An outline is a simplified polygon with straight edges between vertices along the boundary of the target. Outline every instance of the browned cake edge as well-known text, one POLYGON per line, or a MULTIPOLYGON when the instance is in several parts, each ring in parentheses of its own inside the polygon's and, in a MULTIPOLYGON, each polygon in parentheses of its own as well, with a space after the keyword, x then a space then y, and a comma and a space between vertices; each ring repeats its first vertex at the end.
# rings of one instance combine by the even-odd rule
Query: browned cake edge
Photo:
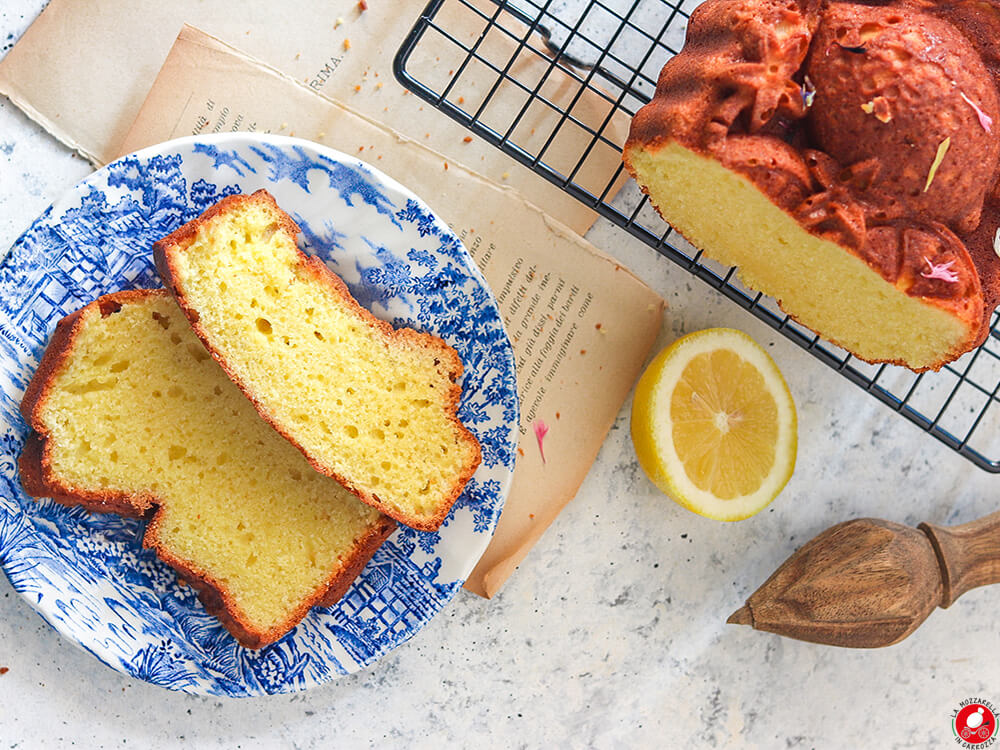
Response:
POLYGON ((60 321, 22 400, 21 411, 33 430, 28 436, 19 459, 19 469, 22 485, 27 493, 34 497, 48 497, 62 504, 80 506, 92 512, 111 512, 126 516, 149 518, 142 545, 155 551, 159 558, 175 569, 184 580, 194 588, 207 612, 216 617, 244 647, 256 649, 278 640, 302 620, 312 606, 330 606, 340 599, 382 543, 396 529, 396 522, 384 516, 357 541, 349 556, 330 574, 329 578, 301 603, 283 623, 262 632, 243 619, 227 589, 203 570, 173 554, 158 538, 160 500, 155 496, 75 487, 61 482, 51 469, 47 434, 39 417, 43 405, 53 385, 53 380, 72 353, 74 341, 86 309, 96 305, 104 316, 117 312, 123 305, 169 294, 164 290, 133 290, 106 295, 60 321))
POLYGON ((456 382, 463 372, 463 365, 456 351, 440 337, 408 328, 395 328, 387 322, 378 319, 356 301, 341 278, 331 271, 320 259, 306 255, 296 246, 300 267, 353 310, 361 322, 376 331, 391 344, 408 339, 415 346, 435 351, 446 367, 450 381, 445 406, 448 418, 455 425, 460 440, 475 449, 473 459, 443 496, 435 513, 430 516, 407 515, 386 506, 377 494, 352 484, 349 480, 308 453, 264 407, 258 400, 252 388, 239 377, 213 344, 209 332, 201 325, 199 312, 189 303, 176 270, 175 258, 185 251, 201 227, 216 216, 251 202, 267 203, 279 217, 279 230, 288 233, 294 240, 300 232, 299 227, 266 190, 261 189, 250 195, 240 194, 224 198, 197 217, 154 244, 153 249, 155 264, 165 285, 173 294, 196 334, 216 361, 253 404, 262 417, 280 434, 299 449, 316 470, 335 479, 362 501, 411 528, 424 531, 437 531, 481 462, 481 449, 477 439, 460 421, 457 414, 462 389, 456 382))
MULTIPOLYGON (((869 359, 850 349, 834 336, 814 329, 798 318, 794 312, 787 309, 780 298, 775 300, 779 308, 793 321, 821 336, 827 341, 847 351, 856 359, 871 364, 888 364, 906 368, 916 373, 936 372, 949 363, 954 361, 967 352, 982 344, 990 330, 991 314, 984 314, 981 301, 971 314, 965 313, 957 301, 924 298, 924 303, 950 312, 965 323, 968 334, 964 340, 948 352, 942 352, 937 362, 925 367, 916 367, 900 359, 869 359)), ((677 231, 698 251, 707 251, 671 222, 651 199, 648 187, 642 184, 628 157, 632 148, 644 148, 651 150, 648 143, 627 143, 624 149, 624 165, 644 195, 650 197, 649 204, 663 220, 677 231)), ((750 188, 756 191, 773 204, 776 209, 792 216, 789 212, 756 184, 747 179, 750 188)), ((673 141, 686 149, 690 146, 677 139, 662 138, 656 145, 661 147, 673 141)), ((838 244, 844 252, 861 258, 852 248, 838 244)), ((807 228, 799 225, 804 234, 810 232, 807 228)), ((979 279, 975 276, 974 283, 979 289, 979 279)), ((734 171, 735 174, 746 179, 746 175, 734 171)), ((907 292, 897 290, 901 296, 907 292)), ((821 238, 833 242, 831 238, 821 238)))

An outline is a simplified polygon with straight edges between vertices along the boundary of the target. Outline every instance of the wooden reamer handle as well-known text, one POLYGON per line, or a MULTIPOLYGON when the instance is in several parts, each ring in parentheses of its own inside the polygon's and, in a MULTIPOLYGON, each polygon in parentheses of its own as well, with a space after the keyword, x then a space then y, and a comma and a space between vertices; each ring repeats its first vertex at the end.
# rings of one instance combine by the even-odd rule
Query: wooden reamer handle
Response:
POLYGON ((1000 583, 1000 511, 980 519, 954 528, 927 523, 920 524, 919 528, 927 534, 937 555, 941 568, 943 583, 943 596, 940 606, 946 608, 968 590, 984 585, 1000 583))

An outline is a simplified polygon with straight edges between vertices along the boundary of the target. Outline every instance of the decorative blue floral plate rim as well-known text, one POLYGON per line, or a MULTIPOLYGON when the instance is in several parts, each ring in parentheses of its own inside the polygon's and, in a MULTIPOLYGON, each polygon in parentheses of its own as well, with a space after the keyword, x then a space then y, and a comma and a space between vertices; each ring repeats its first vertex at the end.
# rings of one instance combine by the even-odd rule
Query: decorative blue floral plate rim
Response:
POLYGON ((510 486, 516 451, 518 412, 514 358, 495 299, 468 252, 444 222, 408 189, 360 160, 307 141, 271 135, 225 134, 178 139, 128 155, 87 177, 43 213, 14 244, 0 267, 0 563, 15 589, 59 632, 115 670, 154 684, 191 693, 240 697, 299 691, 365 667, 414 635, 456 594, 491 538, 510 486), (162 286, 152 263, 151 245, 226 195, 266 188, 301 227, 303 249, 322 258, 378 318, 438 334, 459 352, 465 367, 459 416, 480 441, 484 460, 438 532, 420 532, 401 526, 377 552, 345 596, 331 608, 316 608, 283 639, 258 651, 245 649, 202 607, 190 588, 178 585, 174 571, 141 546, 143 522, 32 499, 21 488, 16 465, 28 429, 17 408, 57 321, 100 295, 123 289, 162 286))

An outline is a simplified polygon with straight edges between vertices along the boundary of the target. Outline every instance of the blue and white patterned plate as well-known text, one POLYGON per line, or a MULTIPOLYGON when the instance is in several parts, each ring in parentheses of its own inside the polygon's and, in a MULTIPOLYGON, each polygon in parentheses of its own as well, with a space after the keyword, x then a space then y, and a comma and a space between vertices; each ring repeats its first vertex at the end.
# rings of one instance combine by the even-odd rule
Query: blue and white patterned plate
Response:
POLYGON ((366 666, 413 635, 454 596, 484 550, 499 517, 513 471, 518 415, 513 355, 496 304, 479 271, 456 236, 412 193, 361 161, 305 141, 271 136, 233 134, 181 139, 126 156, 88 177, 48 210, 17 240, 0 269, 0 559, 13 585, 54 628, 116 670, 165 687, 193 693, 246 696, 298 691, 366 666), (143 523, 28 498, 21 488, 15 465, 28 429, 18 412, 19 401, 58 319, 102 294, 127 288, 161 286, 151 258, 151 244, 226 195, 266 188, 303 228, 303 248, 322 257, 377 317, 438 334, 457 349, 466 367, 459 415, 482 444, 483 462, 438 533, 425 533, 401 527, 383 545, 342 600, 332 608, 315 609, 286 638, 259 651, 245 650, 205 611, 189 589, 178 585, 173 571, 141 546, 143 523))

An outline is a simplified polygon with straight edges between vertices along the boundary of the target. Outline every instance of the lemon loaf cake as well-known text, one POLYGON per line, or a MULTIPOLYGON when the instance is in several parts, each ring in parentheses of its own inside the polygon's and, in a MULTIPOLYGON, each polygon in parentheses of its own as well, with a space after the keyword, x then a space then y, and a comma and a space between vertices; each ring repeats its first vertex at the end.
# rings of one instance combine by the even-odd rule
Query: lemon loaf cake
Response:
POLYGON ((691 14, 684 50, 664 65, 653 99, 635 115, 623 161, 663 217, 708 257, 737 268, 747 286, 775 297, 787 314, 865 361, 898 363, 917 371, 937 369, 985 340, 1000 295, 1000 99, 1000 0, 856 3, 803 0, 708 0, 691 14))
POLYGON ((328 606, 340 598, 396 523, 360 501, 334 480, 314 471, 298 450, 278 436, 208 354, 166 290, 121 292, 103 297, 62 320, 22 401, 22 411, 33 430, 20 459, 22 483, 29 494, 104 512, 150 518, 143 541, 197 590, 203 603, 245 647, 258 648, 283 636, 315 605, 328 606))
POLYGON ((317 470, 336 478, 362 500, 403 523, 420 530, 437 530, 480 462, 480 445, 456 416, 461 390, 456 381, 464 368, 456 352, 440 338, 379 321, 355 301, 342 281, 318 259, 301 253, 296 244, 299 228, 266 191, 229 197, 154 245, 157 267, 203 343, 277 431, 299 448, 317 470))

